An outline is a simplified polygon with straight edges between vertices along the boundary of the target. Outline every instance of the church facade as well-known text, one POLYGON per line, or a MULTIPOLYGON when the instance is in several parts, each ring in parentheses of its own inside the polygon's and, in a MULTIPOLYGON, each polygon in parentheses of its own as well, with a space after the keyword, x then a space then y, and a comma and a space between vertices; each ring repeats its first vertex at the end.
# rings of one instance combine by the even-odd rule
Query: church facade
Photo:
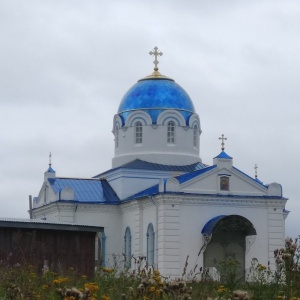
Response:
POLYGON ((211 165, 204 164, 199 157, 201 128, 200 119, 187 92, 172 79, 161 74, 157 67, 157 57, 161 54, 156 47, 149 53, 155 56, 155 68, 152 74, 140 80, 128 90, 121 101, 117 113, 113 118, 113 130, 115 150, 111 169, 91 178, 66 178, 57 176, 50 163, 44 175, 44 182, 38 196, 33 199, 32 217, 36 219, 45 218, 49 221, 102 226, 104 231, 100 238, 102 263, 110 267, 116 254, 122 257, 125 267, 135 269, 138 257, 145 257, 144 263, 157 269, 165 276, 180 277, 185 269, 187 274, 201 267, 218 269, 220 261, 232 258, 239 261, 243 272, 249 272, 251 259, 255 257, 263 264, 275 267, 273 255, 275 249, 281 248, 284 244, 285 232, 285 219, 288 213, 285 209, 287 199, 283 197, 281 185, 277 183, 263 184, 256 176, 252 178, 234 166, 233 159, 224 151, 224 136, 221 137, 222 151, 214 157, 211 165))

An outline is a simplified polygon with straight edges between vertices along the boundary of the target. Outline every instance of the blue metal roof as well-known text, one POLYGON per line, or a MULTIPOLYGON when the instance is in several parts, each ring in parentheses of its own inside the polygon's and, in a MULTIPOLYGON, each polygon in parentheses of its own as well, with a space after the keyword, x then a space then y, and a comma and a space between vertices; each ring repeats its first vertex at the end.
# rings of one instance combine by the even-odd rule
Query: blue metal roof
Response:
POLYGON ((129 197, 123 200, 123 202, 125 201, 132 200, 143 197, 154 195, 159 193, 159 185, 157 184, 153 186, 144 190, 129 197))
POLYGON ((55 172, 50 165, 49 167, 46 171, 46 172, 55 173, 55 172))
POLYGON ((175 172, 173 171, 182 172, 191 172, 195 171, 200 170, 207 167, 208 166, 200 162, 194 163, 195 164, 177 166, 171 165, 166 165, 155 163, 148 162, 137 159, 118 167, 113 169, 111 169, 95 176, 93 177, 95 178, 100 177, 104 175, 109 172, 119 169, 134 169, 149 170, 168 171, 175 172))
POLYGON ((228 155, 223 151, 219 154, 219 155, 214 158, 232 159, 233 158, 228 155))
POLYGON ((203 234, 209 234, 209 236, 212 232, 215 226, 218 222, 220 220, 224 218, 225 217, 227 216, 224 215, 221 215, 217 216, 211 219, 206 223, 201 232, 203 234))
POLYGON ((195 111, 195 109, 191 99, 184 89, 171 79, 147 79, 139 81, 132 87, 128 91, 124 96, 119 106, 118 113, 125 122, 129 114, 133 111, 138 110, 142 110, 148 113, 151 117, 154 124, 157 122, 158 115, 165 110, 170 109, 178 110, 183 116, 188 124, 189 118, 195 111))
POLYGON ((255 179, 243 172, 235 167, 232 168, 237 171, 250 179, 264 187, 267 188, 267 186, 263 184, 263 182, 257 179, 255 179))
POLYGON ((105 179, 98 180, 92 179, 54 178, 50 178, 48 180, 52 189, 56 193, 60 193, 65 188, 71 188, 74 192, 74 201, 82 202, 95 203, 115 204, 120 202, 120 200, 114 191, 109 184, 105 179))
POLYGON ((215 166, 217 165, 213 165, 213 166, 208 167, 189 173, 177 176, 178 177, 174 177, 179 181, 180 184, 190 180, 211 170, 217 167, 215 166))

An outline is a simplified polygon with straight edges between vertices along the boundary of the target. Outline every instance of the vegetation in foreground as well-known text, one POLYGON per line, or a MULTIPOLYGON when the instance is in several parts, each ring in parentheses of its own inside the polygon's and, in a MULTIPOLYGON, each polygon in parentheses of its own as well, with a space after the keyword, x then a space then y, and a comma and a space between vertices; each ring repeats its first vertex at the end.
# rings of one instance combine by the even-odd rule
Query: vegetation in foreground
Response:
POLYGON ((137 260, 136 271, 131 273, 118 267, 118 263, 111 268, 99 268, 96 272, 94 278, 88 278, 84 275, 77 274, 75 270, 71 270, 66 274, 59 274, 46 270, 40 276, 34 267, 25 263, 10 265, 9 260, 0 262, 0 299, 15 300, 22 299, 35 300, 39 299, 46 300, 74 300, 78 299, 93 300, 132 300, 136 299, 145 300, 172 299, 176 300, 201 299, 207 300, 212 299, 270 300, 275 299, 300 300, 300 275, 299 260, 300 254, 298 240, 287 239, 285 248, 275 250, 276 271, 272 272, 268 267, 260 264, 256 259, 252 259, 251 273, 246 284, 239 276, 239 263, 234 260, 227 260, 220 264, 221 282, 213 282, 202 268, 197 273, 195 268, 187 275, 183 271, 182 278, 174 281, 161 276, 159 272, 146 267, 140 268, 145 259, 141 257, 137 260))

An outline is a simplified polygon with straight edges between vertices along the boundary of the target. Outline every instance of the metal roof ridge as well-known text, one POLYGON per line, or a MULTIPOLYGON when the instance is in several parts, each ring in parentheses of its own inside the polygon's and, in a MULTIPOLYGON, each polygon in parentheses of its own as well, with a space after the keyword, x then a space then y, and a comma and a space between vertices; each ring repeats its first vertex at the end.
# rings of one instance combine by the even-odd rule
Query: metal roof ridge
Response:
POLYGON ((53 179, 66 179, 81 180, 91 180, 98 181, 105 180, 107 179, 100 177, 102 178, 96 177, 98 178, 93 178, 92 176, 92 178, 76 177, 70 177, 58 176, 60 177, 50 178, 53 179))

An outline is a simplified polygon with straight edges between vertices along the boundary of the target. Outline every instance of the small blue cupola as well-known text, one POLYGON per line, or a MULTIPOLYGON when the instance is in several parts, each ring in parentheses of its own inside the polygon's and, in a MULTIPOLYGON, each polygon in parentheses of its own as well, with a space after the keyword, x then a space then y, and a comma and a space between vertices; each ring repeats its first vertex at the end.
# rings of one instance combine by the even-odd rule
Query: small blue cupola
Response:
POLYGON ((233 158, 227 154, 224 150, 225 150, 224 140, 226 140, 228 139, 224 137, 224 134, 222 134, 222 136, 218 139, 222 140, 221 146, 222 146, 221 150, 222 150, 220 154, 217 156, 213 158, 213 164, 218 166, 216 167, 220 168, 224 167, 227 168, 231 168, 233 165, 233 158))
POLYGON ((50 178, 54 178, 56 177, 56 173, 54 169, 52 167, 51 158, 52 156, 50 152, 49 157, 49 166, 47 170, 45 171, 44 176, 44 181, 46 181, 50 178))
POLYGON ((226 153, 227 152, 222 151, 219 155, 213 158, 213 164, 218 166, 216 167, 220 168, 224 167, 227 168, 231 168, 233 165, 233 158, 226 153))

